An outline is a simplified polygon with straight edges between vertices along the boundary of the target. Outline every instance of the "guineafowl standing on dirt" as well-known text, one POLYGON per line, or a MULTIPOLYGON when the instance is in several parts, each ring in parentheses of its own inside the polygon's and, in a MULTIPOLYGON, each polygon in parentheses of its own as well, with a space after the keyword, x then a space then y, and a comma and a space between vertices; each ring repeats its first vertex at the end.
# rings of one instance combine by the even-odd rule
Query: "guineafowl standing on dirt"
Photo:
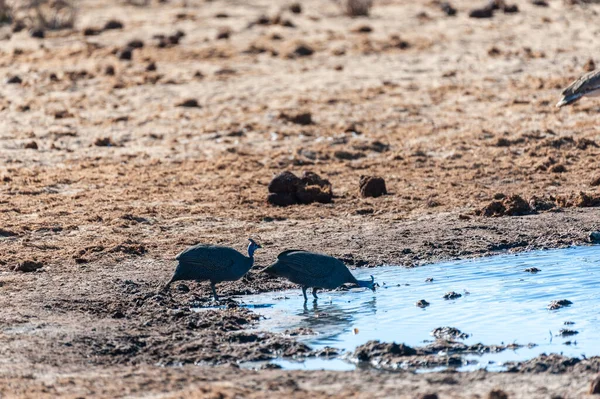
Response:
POLYGON ((254 252, 262 247, 253 240, 249 238, 248 253, 248 258, 234 249, 228 247, 200 244, 189 248, 180 253, 176 258, 179 263, 172 278, 165 287, 166 290, 174 281, 188 280, 201 281, 209 280, 212 288, 214 299, 218 301, 215 284, 225 281, 235 281, 243 277, 250 269, 253 265, 254 261, 254 252))
POLYGON ((556 106, 560 108, 561 107, 572 104, 584 96, 595 97, 600 95, 600 70, 597 70, 584 75, 579 78, 568 86, 561 94, 562 96, 556 106))
POLYGON ((321 288, 326 289, 334 289, 346 283, 375 290, 374 279, 372 275, 370 281, 360 281, 355 278, 343 262, 331 256, 300 250, 288 250, 279 254, 276 263, 263 270, 269 274, 284 277, 294 283, 301 285, 305 301, 308 300, 306 292, 307 288, 313 287, 312 294, 316 301, 317 298, 317 289, 321 288))

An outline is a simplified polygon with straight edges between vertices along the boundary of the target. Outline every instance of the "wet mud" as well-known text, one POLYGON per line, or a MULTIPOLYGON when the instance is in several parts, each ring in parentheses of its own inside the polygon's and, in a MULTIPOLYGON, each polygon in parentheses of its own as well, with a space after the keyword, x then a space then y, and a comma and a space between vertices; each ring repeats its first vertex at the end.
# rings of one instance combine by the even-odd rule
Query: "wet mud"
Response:
MULTIPOLYGON (((358 268, 390 264, 412 267, 439 261, 590 243, 599 227, 597 103, 588 98, 561 112, 552 107, 560 89, 593 65, 593 5, 552 1, 550 6, 472 1, 461 3, 392 1, 351 8, 316 0, 284 5, 273 1, 81 1, 74 22, 42 29, 17 20, 0 26, 0 113, 0 308, 0 395, 31 397, 99 397, 130 396, 299 397, 374 397, 471 394, 484 397, 510 382, 509 397, 574 397, 589 392, 596 360, 541 359, 514 366, 519 378, 492 373, 432 374, 427 377, 401 371, 402 378, 371 370, 346 373, 238 369, 237 362, 340 355, 338 350, 315 351, 298 341, 298 333, 247 332, 258 322, 256 312, 239 306, 231 297, 294 288, 290 283, 260 273, 284 249, 300 248, 329 253, 358 268), (177 284, 166 292, 159 291, 173 272, 175 255, 188 246, 204 241, 242 249, 247 238, 256 237, 265 248, 256 254, 256 266, 242 280, 219 285, 223 303, 212 303, 207 283, 177 284), (269 182, 286 170, 305 182, 273 192, 269 182), (540 363, 556 376, 536 375, 540 363)), ((427 363, 432 354, 416 354, 415 362, 427 363)))

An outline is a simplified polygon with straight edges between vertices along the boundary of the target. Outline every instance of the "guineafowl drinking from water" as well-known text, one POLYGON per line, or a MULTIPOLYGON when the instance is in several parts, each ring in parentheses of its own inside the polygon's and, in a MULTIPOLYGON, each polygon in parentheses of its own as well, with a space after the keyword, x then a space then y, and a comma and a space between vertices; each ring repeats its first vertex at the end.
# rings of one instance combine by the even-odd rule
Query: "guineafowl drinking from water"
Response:
POLYGON ((344 264, 343 262, 331 256, 299 250, 288 250, 279 254, 276 263, 263 270, 269 274, 284 277, 294 283, 301 285, 305 301, 307 301, 307 296, 306 292, 307 288, 312 287, 312 294, 316 301, 317 297, 317 289, 321 288, 326 289, 333 289, 337 288, 343 284, 348 283, 375 290, 374 279, 372 275, 370 281, 360 281, 356 279, 344 264))
POLYGON ((248 258, 234 249, 228 247, 200 244, 189 248, 180 253, 176 258, 179 262, 174 274, 165 289, 169 287, 174 281, 189 280, 202 281, 209 280, 210 282, 214 299, 218 301, 215 284, 225 281, 235 281, 243 277, 250 269, 254 262, 254 251, 262 247, 253 240, 249 238, 248 253, 248 258))

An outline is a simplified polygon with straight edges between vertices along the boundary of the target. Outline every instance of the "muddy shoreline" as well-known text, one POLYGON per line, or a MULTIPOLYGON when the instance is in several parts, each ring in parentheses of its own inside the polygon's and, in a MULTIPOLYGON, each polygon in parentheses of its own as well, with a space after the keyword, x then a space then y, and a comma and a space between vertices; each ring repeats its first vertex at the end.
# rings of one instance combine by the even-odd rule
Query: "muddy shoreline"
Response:
POLYGON ((289 283, 259 273, 284 249, 300 248, 329 253, 352 267, 417 267, 428 263, 590 243, 589 232, 600 230, 598 101, 586 98, 569 108, 553 109, 561 88, 593 66, 597 5, 555 1, 518 4, 511 12, 495 11, 490 19, 468 17, 482 2, 469 0, 454 4, 456 14, 443 4, 378 0, 369 17, 351 18, 334 2, 305 0, 299 8, 273 1, 174 0, 137 6, 117 0, 80 0, 76 25, 68 29, 39 32, 0 25, 0 337, 0 396, 13 397, 289 397, 403 397, 412 398, 505 397, 494 390, 504 390, 510 398, 583 398, 598 369, 598 358, 577 361, 550 356, 515 365, 512 373, 412 373, 363 369, 351 372, 318 372, 238 369, 237 361, 315 355, 293 336, 246 330, 257 322, 255 312, 235 306, 230 297, 293 288, 289 283), (243 251, 248 237, 256 238, 265 248, 256 253, 256 266, 240 281, 218 286, 228 308, 194 312, 191 308, 210 304, 208 284, 175 284, 168 293, 159 293, 175 268, 174 255, 198 242, 228 245, 243 251), (282 171, 315 173, 332 183, 318 189, 308 184, 293 202, 306 202, 306 193, 320 191, 323 203, 275 207, 267 202, 271 179, 282 171))

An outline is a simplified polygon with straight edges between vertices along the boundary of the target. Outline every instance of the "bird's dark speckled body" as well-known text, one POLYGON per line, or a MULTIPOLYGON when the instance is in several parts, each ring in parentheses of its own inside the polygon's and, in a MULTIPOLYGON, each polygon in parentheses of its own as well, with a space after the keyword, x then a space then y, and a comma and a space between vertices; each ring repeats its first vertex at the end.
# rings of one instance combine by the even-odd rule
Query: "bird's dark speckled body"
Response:
POLYGON ((278 260, 272 265, 265 269, 265 272, 274 275, 284 277, 292 282, 302 286, 304 297, 306 301, 306 289, 313 286, 313 296, 317 299, 316 290, 319 288, 330 289, 334 289, 346 283, 357 285, 357 286, 369 288, 374 290, 373 278, 369 281, 360 281, 356 279, 344 264, 340 260, 330 256, 301 250, 290 250, 282 252, 278 256, 278 260))
POLYGON ((215 300, 218 300, 215 287, 216 284, 224 281, 235 281, 243 277, 250 269, 253 265, 254 261, 254 254, 255 250, 262 247, 250 239, 247 257, 232 248, 220 246, 201 244, 188 248, 175 257, 179 262, 177 267, 173 276, 167 285, 167 287, 174 281, 188 280, 201 281, 210 281, 215 300))

